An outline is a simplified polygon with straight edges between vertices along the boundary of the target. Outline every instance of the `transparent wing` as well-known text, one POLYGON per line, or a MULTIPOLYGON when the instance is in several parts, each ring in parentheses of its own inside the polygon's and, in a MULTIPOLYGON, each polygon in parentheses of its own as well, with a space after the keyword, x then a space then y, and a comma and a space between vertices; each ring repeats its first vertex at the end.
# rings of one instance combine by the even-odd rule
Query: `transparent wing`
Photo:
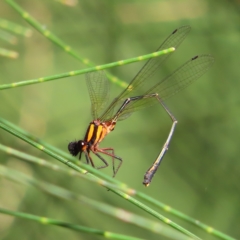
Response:
MULTIPOLYGON (((115 113, 118 107, 121 103, 123 101, 130 96, 139 96, 144 94, 144 89, 154 86, 156 84, 156 80, 153 80, 149 77, 153 76, 156 71, 163 63, 172 53, 169 54, 167 54, 148 60, 147 62, 133 79, 130 83, 128 87, 112 102, 107 110, 103 114, 100 118, 103 122, 104 121, 111 119, 113 113, 115 113)), ((173 47, 177 48, 191 30, 190 26, 183 26, 173 31, 165 41, 161 45, 156 51, 158 51, 173 47)))
POLYGON ((147 94, 157 92, 162 100, 165 100, 180 91, 185 88, 189 85, 194 81, 198 79, 207 72, 214 62, 214 57, 210 55, 200 55, 194 57, 188 61, 176 70, 173 73, 163 80, 161 84, 158 84, 148 91, 147 94))
POLYGON ((109 81, 106 76, 104 72, 105 71, 98 71, 94 72, 88 73, 86 75, 86 82, 88 89, 91 102, 91 111, 93 119, 97 119, 101 114, 105 108, 107 103, 108 103, 109 97, 109 81))
MULTIPOLYGON (((146 95, 154 93, 158 93, 161 100, 165 100, 180 91, 199 78, 209 69, 214 62, 214 58, 210 55, 199 55, 201 56, 196 56, 192 58, 184 64, 177 69, 171 74, 167 77, 163 79, 158 83, 143 94, 146 95)), ((124 108, 123 112, 119 115, 119 120, 122 120, 126 118, 133 112, 154 104, 158 101, 154 98, 145 98, 135 101, 131 102, 124 108)))

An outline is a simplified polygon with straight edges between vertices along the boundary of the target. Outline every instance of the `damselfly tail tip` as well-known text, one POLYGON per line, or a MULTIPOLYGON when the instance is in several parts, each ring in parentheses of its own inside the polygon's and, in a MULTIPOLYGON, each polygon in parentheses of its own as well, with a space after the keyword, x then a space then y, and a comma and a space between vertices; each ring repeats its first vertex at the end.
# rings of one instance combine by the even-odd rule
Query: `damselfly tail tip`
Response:
POLYGON ((147 187, 150 185, 150 182, 145 182, 144 180, 143 184, 146 188, 147 187))
POLYGON ((143 184, 146 188, 147 187, 150 185, 151 182, 151 179, 147 178, 149 177, 144 176, 143 184))

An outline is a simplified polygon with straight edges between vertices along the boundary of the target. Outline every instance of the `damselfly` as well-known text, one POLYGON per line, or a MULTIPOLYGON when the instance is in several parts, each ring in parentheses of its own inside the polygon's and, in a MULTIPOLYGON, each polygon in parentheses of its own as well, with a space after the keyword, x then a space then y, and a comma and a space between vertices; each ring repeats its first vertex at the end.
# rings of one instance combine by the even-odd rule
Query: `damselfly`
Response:
MULTIPOLYGON (((105 138, 107 134, 114 130, 117 121, 123 120, 130 116, 133 112, 158 102, 165 110, 173 122, 166 141, 161 151, 151 167, 147 171, 144 176, 143 185, 148 186, 151 182, 152 178, 157 170, 164 155, 168 149, 177 121, 176 119, 166 106, 163 101, 186 87, 191 83, 196 80, 204 74, 214 62, 214 58, 209 55, 199 55, 192 58, 167 77, 157 81, 150 78, 163 63, 172 53, 148 60, 147 62, 132 80, 126 89, 122 91, 120 95, 114 99, 108 107, 106 107, 108 100, 109 86, 109 82, 104 72, 100 71, 86 74, 86 81, 90 97, 92 115, 94 120, 90 123, 83 140, 69 142, 68 149, 73 156, 79 155, 79 160, 83 152, 88 163, 95 167, 90 152, 97 156, 104 164, 104 165, 97 168, 104 168, 108 166, 107 161, 100 154, 108 155, 112 158, 113 166, 113 176, 115 176, 122 163, 122 159, 114 154, 114 148, 100 148, 99 143, 105 138), (118 167, 115 166, 115 160, 119 161, 118 167)), ((158 51, 172 47, 177 48, 181 42, 185 39, 190 30, 190 26, 183 26, 173 31, 170 35, 161 45, 157 50, 158 51)))

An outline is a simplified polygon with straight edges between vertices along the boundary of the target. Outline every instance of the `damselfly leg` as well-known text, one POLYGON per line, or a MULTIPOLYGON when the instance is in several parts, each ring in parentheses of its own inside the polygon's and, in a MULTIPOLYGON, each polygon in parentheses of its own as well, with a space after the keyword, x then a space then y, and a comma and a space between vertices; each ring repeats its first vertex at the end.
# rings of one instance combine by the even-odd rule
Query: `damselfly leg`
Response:
POLYGON ((122 158, 119 157, 114 154, 114 149, 112 148, 100 148, 96 147, 94 148, 90 148, 91 152, 99 158, 104 164, 103 166, 95 167, 95 165, 93 161, 91 156, 90 155, 90 151, 84 151, 85 156, 86 160, 87 165, 88 164, 90 163, 92 167, 97 168, 95 169, 100 169, 108 167, 109 166, 108 162, 98 153, 104 154, 111 157, 112 158, 113 172, 113 176, 114 178, 116 174, 122 164, 122 158), (115 161, 116 159, 120 161, 117 167, 116 169, 115 167, 115 161))

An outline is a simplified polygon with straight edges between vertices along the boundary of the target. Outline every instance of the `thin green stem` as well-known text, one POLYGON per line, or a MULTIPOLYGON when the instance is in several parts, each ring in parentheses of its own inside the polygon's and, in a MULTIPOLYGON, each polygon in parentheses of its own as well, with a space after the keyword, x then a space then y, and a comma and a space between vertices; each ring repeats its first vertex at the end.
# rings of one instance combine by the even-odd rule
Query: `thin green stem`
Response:
POLYGON ((44 159, 33 156, 22 152, 7 146, 0 144, 0 150, 10 155, 23 160, 48 168, 54 171, 57 171, 62 172, 70 176, 75 177, 79 177, 84 179, 95 183, 101 186, 103 186, 107 188, 115 188, 125 192, 131 192, 130 189, 123 186, 117 186, 106 181, 95 178, 94 177, 90 178, 88 175, 79 173, 74 170, 70 169, 68 169, 59 165, 54 164, 44 159))
POLYGON ((48 225, 54 225, 66 228, 77 231, 94 235, 98 235, 102 236, 106 238, 124 240, 140 240, 140 238, 137 238, 111 232, 107 231, 104 231, 87 227, 75 224, 70 224, 72 223, 65 222, 58 220, 45 217, 41 217, 36 215, 29 214, 21 212, 13 211, 2 208, 0 208, 1 213, 13 216, 22 218, 24 219, 33 220, 41 224, 48 225))
POLYGON ((161 201, 156 201, 156 200, 141 192, 137 191, 136 192, 136 196, 140 197, 142 199, 147 201, 147 202, 152 204, 165 211, 174 215, 175 216, 179 217, 179 218, 196 226, 208 233, 221 239, 228 240, 237 240, 233 238, 232 237, 225 234, 212 227, 201 222, 200 221, 190 217, 183 213, 175 209, 170 206, 160 202, 161 201))
POLYGON ((25 27, 21 26, 20 25, 9 21, 5 19, 0 18, 0 27, 7 30, 12 32, 16 34, 22 35, 26 37, 27 37, 31 36, 32 32, 33 31, 25 27))
MULTIPOLYGON (((140 56, 134 58, 123 60, 122 60, 115 62, 101 65, 93 67, 80 70, 77 70, 64 73, 50 76, 46 77, 42 77, 35 79, 27 80, 8 84, 4 84, 0 85, 0 90, 17 87, 24 86, 32 84, 41 83, 58 79, 63 78, 74 76, 87 73, 90 72, 101 70, 118 66, 126 65, 127 64, 144 60, 151 58, 157 57, 161 55, 167 54, 172 52, 176 50, 173 47, 162 51, 154 52, 146 55, 140 56)), ((123 82, 122 87, 126 88, 128 84, 123 82)))
MULTIPOLYGON (((14 124, 8 121, 7 120, 0 117, 0 123, 2 123, 8 127, 9 128, 14 130, 14 131, 19 133, 37 143, 40 144, 54 152, 57 153, 62 156, 66 158, 70 157, 69 156, 69 153, 66 153, 66 152, 51 145, 45 142, 33 135, 26 131, 14 124)), ((73 162, 78 163, 79 161, 75 159, 74 158, 73 162)))
POLYGON ((0 48, 0 56, 2 56, 14 59, 18 57, 18 53, 14 51, 9 50, 2 48, 0 48))
POLYGON ((14 45, 15 44, 17 43, 17 37, 11 33, 8 32, 0 29, 0 39, 1 39, 9 43, 14 45))

